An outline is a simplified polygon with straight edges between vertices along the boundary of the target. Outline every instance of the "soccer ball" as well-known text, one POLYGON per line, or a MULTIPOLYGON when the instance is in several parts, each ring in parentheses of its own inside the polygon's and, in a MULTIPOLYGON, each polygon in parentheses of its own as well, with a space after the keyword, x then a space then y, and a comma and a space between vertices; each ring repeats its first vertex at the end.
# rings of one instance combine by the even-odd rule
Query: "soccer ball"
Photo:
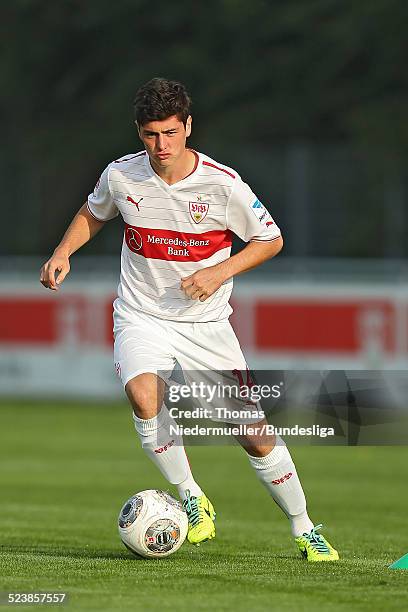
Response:
POLYGON ((137 555, 147 558, 161 558, 171 555, 180 548, 186 538, 188 527, 188 520, 180 502, 173 498, 169 493, 159 490, 145 490, 134 495, 123 505, 118 518, 118 527, 121 540, 128 549, 137 555))

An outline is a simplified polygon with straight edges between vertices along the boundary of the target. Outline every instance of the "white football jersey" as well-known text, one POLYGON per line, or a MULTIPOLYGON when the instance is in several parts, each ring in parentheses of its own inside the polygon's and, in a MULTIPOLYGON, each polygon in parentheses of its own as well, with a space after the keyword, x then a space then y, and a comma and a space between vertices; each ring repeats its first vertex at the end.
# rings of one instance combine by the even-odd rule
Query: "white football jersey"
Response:
POLYGON ((181 279, 201 269, 222 262, 231 255, 232 232, 245 241, 271 241, 280 237, 280 231, 267 210, 235 171, 200 153, 194 152, 197 159, 196 167, 190 175, 170 186, 153 171, 146 151, 125 156, 109 164, 102 174, 88 200, 88 209, 97 220, 106 221, 121 214, 125 224, 121 261, 121 272, 118 297, 129 307, 164 319, 193 322, 215 321, 228 318, 232 311, 229 301, 232 289, 232 279, 225 282, 213 295, 203 302, 187 297, 180 287, 181 279))

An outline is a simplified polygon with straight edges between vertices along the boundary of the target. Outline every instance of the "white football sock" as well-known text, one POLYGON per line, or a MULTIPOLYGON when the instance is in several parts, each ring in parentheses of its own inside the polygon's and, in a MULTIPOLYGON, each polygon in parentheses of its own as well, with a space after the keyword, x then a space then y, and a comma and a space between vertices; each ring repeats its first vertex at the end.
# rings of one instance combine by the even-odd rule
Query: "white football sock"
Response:
POLYGON ((160 470, 169 483, 175 485, 182 500, 186 499, 186 491, 189 490, 192 496, 199 496, 203 494, 202 490, 193 478, 187 456, 184 449, 182 436, 170 431, 170 426, 176 427, 177 423, 170 415, 164 403, 161 409, 157 416, 150 419, 141 419, 133 413, 135 428, 141 440, 142 447, 145 452, 160 470))
POLYGON ((274 500, 287 516, 290 522, 292 534, 297 537, 306 532, 308 533, 313 528, 313 524, 307 513, 305 496, 293 461, 284 441, 278 436, 276 436, 276 444, 272 451, 265 457, 255 457, 248 455, 250 463, 254 468, 259 479, 264 485, 274 500))

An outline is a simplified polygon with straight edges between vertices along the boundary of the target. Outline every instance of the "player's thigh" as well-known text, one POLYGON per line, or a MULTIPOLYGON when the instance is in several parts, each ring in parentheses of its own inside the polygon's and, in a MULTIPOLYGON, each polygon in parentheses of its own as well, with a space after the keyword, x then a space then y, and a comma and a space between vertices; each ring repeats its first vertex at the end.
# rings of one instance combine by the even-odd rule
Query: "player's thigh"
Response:
POLYGON ((139 418, 148 419, 152 418, 158 414, 162 406, 165 392, 165 381, 159 376, 153 373, 147 372, 138 375, 130 379, 125 386, 125 390, 134 412, 139 418))

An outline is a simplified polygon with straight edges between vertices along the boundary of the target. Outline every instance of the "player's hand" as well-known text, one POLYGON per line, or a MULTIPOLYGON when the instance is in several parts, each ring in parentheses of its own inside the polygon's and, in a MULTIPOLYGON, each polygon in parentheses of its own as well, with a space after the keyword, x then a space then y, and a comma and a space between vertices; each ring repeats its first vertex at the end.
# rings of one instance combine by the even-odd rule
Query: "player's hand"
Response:
POLYGON ((225 280, 225 276, 217 265, 200 270, 189 276, 182 278, 181 287, 185 294, 192 299, 197 299, 202 302, 215 293, 225 280))
POLYGON ((40 277, 40 281, 45 287, 55 291, 57 290, 70 270, 69 258, 65 255, 59 254, 55 254, 41 267, 40 277))

